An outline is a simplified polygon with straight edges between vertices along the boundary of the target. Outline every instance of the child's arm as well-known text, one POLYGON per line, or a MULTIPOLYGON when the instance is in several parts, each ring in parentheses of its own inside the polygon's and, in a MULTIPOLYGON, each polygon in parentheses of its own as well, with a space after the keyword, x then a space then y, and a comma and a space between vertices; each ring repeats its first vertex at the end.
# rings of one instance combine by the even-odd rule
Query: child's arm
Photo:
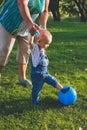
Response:
POLYGON ((38 43, 34 44, 32 49, 31 50, 31 54, 32 62, 34 67, 38 67, 36 66, 40 63, 39 62, 40 51, 38 45, 36 44, 38 43))
POLYGON ((30 41, 29 42, 31 50, 32 49, 34 45, 34 36, 30 36, 30 41))

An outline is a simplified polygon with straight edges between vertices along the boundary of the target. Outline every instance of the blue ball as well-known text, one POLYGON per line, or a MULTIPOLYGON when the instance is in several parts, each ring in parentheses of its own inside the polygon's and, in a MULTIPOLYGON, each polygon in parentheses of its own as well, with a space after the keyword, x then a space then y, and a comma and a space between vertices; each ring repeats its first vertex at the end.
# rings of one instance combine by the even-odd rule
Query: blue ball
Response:
POLYGON ((77 94, 74 88, 69 86, 66 86, 64 87, 59 91, 58 96, 59 101, 64 105, 71 105, 75 103, 77 99, 77 94))

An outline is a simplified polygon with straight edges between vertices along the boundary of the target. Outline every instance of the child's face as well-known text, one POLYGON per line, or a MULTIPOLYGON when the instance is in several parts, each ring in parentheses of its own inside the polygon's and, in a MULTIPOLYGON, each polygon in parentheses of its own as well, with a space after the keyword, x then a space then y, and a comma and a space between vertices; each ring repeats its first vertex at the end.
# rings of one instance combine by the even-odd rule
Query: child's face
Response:
POLYGON ((44 41, 39 41, 38 44, 42 49, 45 49, 49 47, 49 43, 47 43, 44 41))
POLYGON ((36 38, 36 40, 41 48, 45 49, 48 48, 52 40, 52 37, 50 33, 47 33, 49 32, 45 30, 41 30, 40 35, 40 36, 36 38))

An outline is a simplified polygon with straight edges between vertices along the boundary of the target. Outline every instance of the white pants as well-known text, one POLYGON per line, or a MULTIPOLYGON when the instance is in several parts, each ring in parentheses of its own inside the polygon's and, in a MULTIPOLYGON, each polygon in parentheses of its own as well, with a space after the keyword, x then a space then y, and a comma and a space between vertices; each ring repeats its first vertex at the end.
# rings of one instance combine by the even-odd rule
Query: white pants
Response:
POLYGON ((18 41, 18 49, 17 58, 16 58, 18 63, 27 64, 28 62, 28 60, 30 52, 29 37, 25 36, 27 37, 15 36, 14 36, 7 32, 1 24, 0 25, 0 66, 5 66, 8 61, 8 59, 13 47, 16 40, 18 41))

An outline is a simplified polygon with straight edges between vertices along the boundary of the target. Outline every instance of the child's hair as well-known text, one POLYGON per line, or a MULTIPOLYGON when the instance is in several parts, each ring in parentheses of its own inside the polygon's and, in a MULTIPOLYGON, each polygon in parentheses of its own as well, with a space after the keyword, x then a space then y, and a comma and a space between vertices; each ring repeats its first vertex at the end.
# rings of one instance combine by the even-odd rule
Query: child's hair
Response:
MULTIPOLYGON (((52 35, 48 30, 44 29, 42 29, 40 33, 41 39, 42 40, 49 44, 52 42, 52 35)), ((39 41, 38 40, 38 42, 39 42, 39 41)))
MULTIPOLYGON (((40 34, 40 36, 39 37, 35 37, 36 40, 39 44, 41 41, 47 44, 50 44, 52 41, 52 35, 49 31, 45 29, 41 29, 40 34)), ((34 37, 30 37, 30 42, 29 40, 30 44, 30 48, 33 48, 34 43, 33 42, 34 37)))

